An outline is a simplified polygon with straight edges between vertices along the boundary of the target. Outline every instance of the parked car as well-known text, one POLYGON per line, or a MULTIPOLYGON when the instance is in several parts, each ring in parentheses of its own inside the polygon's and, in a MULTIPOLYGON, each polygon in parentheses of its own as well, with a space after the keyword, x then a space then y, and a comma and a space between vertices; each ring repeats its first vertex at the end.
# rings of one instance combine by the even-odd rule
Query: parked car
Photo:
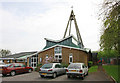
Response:
POLYGON ((60 63, 47 63, 49 64, 45 64, 40 68, 39 73, 41 77, 52 76, 53 78, 57 78, 55 77, 61 74, 65 74, 66 73, 66 69, 63 68, 60 63))
POLYGON ((11 74, 9 75, 13 76, 19 73, 30 72, 34 71, 33 70, 33 68, 32 67, 28 67, 21 63, 10 63, 12 64, 7 64, 3 67, 2 68, 2 75, 5 76, 8 74, 11 74))
POLYGON ((6 66, 5 65, 5 63, 1 62, 0 63, 0 74, 2 74, 2 67, 6 66))
POLYGON ((1 64, 0 62, 0 67, 6 66, 4 65, 6 64, 2 62, 1 64))
POLYGON ((68 67, 66 71, 67 75, 68 78, 73 77, 77 76, 76 77, 78 76, 82 78, 83 80, 86 74, 87 76, 88 74, 88 66, 87 66, 83 63, 71 63, 68 67))

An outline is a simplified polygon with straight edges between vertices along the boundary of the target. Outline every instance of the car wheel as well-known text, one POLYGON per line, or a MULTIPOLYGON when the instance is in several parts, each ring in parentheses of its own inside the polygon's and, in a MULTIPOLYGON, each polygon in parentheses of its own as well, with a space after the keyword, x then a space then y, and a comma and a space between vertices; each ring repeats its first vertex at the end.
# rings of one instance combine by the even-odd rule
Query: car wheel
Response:
POLYGON ((4 76, 8 76, 6 74, 2 74, 4 76))
POLYGON ((33 71, 30 69, 27 71, 30 73, 33 71))
POLYGON ((53 78, 56 78, 57 74, 55 73, 53 73, 53 78))
POLYGON ((70 78, 70 75, 66 76, 69 78, 70 78))
POLYGON ((10 75, 13 76, 15 76, 16 72, 15 71, 11 71, 10 75))
POLYGON ((88 73, 88 71, 86 75, 87 77, 88 73))
POLYGON ((41 79, 42 78, 45 76, 41 75, 41 79))
POLYGON ((84 80, 85 75, 83 74, 82 80, 84 80))

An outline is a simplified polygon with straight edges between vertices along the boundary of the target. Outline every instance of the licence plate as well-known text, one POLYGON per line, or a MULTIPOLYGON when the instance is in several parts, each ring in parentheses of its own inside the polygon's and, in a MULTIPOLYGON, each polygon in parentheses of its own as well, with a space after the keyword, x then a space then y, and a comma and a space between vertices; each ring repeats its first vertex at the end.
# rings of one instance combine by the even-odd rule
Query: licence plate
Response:
POLYGON ((71 72, 76 72, 76 70, 71 70, 71 72))
POLYGON ((47 73, 42 73, 42 75, 47 75, 47 73))

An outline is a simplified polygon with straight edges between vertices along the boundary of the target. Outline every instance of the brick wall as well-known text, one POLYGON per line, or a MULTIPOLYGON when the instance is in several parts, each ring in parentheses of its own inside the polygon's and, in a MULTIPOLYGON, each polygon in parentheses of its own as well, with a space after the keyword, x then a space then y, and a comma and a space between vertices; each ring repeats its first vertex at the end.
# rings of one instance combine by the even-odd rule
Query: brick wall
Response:
POLYGON ((54 58, 54 48, 50 48, 52 49, 49 49, 45 51, 39 53, 38 56, 38 64, 42 63, 43 65, 45 63, 45 59, 47 54, 49 58, 50 56, 54 58), (40 58, 42 58, 42 62, 40 62, 40 58))
POLYGON ((62 50, 62 62, 68 64, 69 64, 69 56, 71 52, 73 56, 73 63, 79 62, 82 63, 86 63, 84 64, 89 65, 87 64, 88 62, 88 57, 87 53, 86 53, 83 51, 78 50, 71 48, 67 48, 63 47, 62 50))
MULTIPOLYGON (((86 52, 79 50, 78 50, 71 48, 62 47, 62 63, 63 63, 69 64, 69 56, 71 52, 73 56, 73 60, 74 64, 76 62, 86 63, 84 64, 88 65, 88 54, 86 52)), ((49 58, 51 55, 54 59, 54 48, 51 48, 51 49, 41 52, 38 54, 38 63, 40 63, 40 59, 41 57, 42 59, 42 63, 41 61, 42 64, 46 63, 44 61, 47 53, 49 58)))

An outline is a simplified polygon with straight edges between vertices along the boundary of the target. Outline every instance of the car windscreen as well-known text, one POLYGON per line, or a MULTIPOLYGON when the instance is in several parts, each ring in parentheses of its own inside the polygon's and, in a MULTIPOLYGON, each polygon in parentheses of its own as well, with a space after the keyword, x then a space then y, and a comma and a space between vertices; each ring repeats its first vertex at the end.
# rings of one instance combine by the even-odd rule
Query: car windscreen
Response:
POLYGON ((47 69, 52 68, 53 64, 44 64, 41 68, 47 69))
POLYGON ((79 64, 70 64, 68 67, 68 69, 77 69, 81 68, 81 65, 79 64))
POLYGON ((5 67, 8 67, 13 64, 6 64, 5 67))

